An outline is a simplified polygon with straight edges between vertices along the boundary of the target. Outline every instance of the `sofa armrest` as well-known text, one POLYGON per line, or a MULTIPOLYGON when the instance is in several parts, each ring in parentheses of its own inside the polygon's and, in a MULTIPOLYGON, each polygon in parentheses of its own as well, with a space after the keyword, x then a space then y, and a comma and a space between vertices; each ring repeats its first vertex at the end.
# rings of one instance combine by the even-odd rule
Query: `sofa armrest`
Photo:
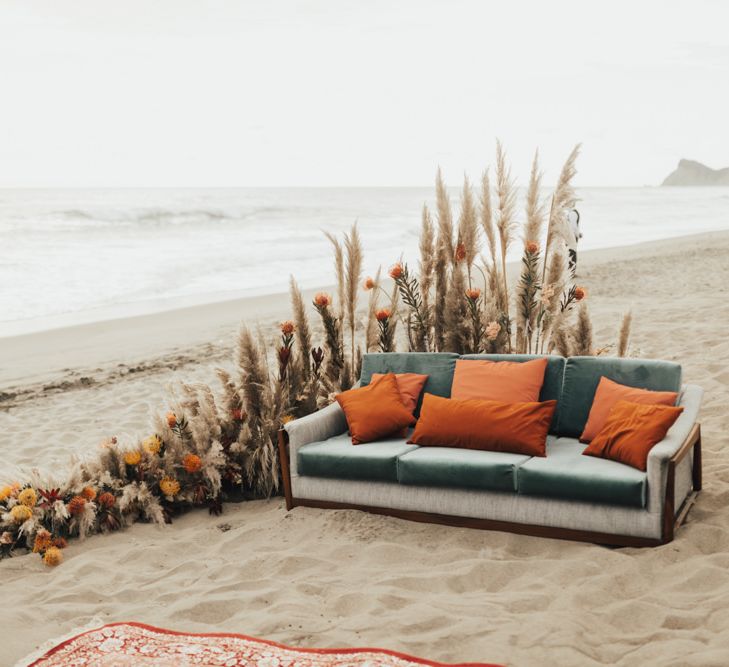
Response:
POLYGON ((287 423, 284 427, 288 440, 290 474, 293 476, 297 475, 297 452, 300 447, 310 443, 322 441, 343 433, 347 430, 346 418, 339 404, 335 402, 325 408, 299 419, 287 423))
POLYGON ((698 419, 704 389, 695 385, 685 385, 682 389, 678 404, 685 409, 668 432, 665 438, 653 447, 649 453, 647 467, 648 486, 649 490, 648 509, 653 512, 662 512, 669 465, 671 460, 679 451, 690 436, 698 419))

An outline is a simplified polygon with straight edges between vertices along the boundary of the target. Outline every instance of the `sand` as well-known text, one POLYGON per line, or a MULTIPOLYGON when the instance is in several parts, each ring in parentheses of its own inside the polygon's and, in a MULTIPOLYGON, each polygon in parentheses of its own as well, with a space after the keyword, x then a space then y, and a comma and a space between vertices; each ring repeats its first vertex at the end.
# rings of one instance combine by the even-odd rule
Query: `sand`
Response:
MULTIPOLYGON (((419 524, 347 511, 285 510, 281 498, 227 506, 221 518, 195 511, 164 527, 137 525, 121 533, 71 542, 63 566, 49 570, 33 555, 0 561, 0 665, 9 665, 50 639, 88 623, 134 620, 179 630, 240 632, 301 646, 379 646, 445 661, 487 660, 514 665, 729 665, 729 435, 729 300, 729 233, 715 233, 582 255, 579 280, 589 287, 597 344, 613 342, 620 314, 631 306, 635 315, 632 354, 681 361, 686 381, 702 385, 707 390, 703 412, 705 488, 673 543, 653 549, 610 549, 587 544, 419 524)), ((176 379, 212 379, 212 367, 227 363, 239 320, 257 318, 264 327, 286 316, 285 297, 276 295, 0 340, 0 478, 16 476, 18 467, 63 470, 70 456, 88 454, 104 436, 144 434, 150 408, 164 407, 165 385, 176 379)))

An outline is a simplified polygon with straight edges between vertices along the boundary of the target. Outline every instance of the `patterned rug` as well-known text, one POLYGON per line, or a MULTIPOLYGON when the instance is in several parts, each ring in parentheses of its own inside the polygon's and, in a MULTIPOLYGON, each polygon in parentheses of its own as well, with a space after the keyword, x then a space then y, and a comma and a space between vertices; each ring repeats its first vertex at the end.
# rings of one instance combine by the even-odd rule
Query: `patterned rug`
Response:
POLYGON ((32 667, 132 667, 335 667, 417 667, 425 665, 435 667, 500 667, 483 663, 452 665, 430 661, 383 649, 306 649, 289 647, 278 643, 237 634, 219 633, 202 634, 177 632, 131 622, 110 624, 83 632, 62 642, 28 665, 32 667))

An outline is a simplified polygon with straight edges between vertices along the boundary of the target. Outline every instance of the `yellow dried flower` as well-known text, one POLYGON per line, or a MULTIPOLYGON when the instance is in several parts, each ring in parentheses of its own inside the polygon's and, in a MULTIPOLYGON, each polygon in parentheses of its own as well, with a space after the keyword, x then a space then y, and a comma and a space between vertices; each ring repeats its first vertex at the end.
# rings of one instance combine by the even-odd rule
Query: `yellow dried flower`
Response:
POLYGON ((160 482, 160 489, 165 496, 172 497, 176 495, 180 492, 180 486, 179 482, 175 479, 170 477, 164 477, 160 482))
POLYGON ((125 464, 132 466, 137 465, 141 462, 141 453, 137 450, 129 450, 124 455, 124 460, 125 464))
POLYGON ((22 490, 18 495, 18 502, 31 508, 35 506, 37 502, 37 495, 34 489, 29 487, 22 490))
POLYGON ((70 514, 74 516, 77 516, 81 514, 85 511, 86 501, 85 497, 81 495, 74 496, 68 503, 67 507, 70 514))
POLYGON ((152 435, 145 439, 142 443, 143 448, 150 454, 157 454, 160 450, 162 446, 162 441, 160 437, 156 435, 152 435))
POLYGON ((11 496, 13 492, 13 487, 9 485, 0 488, 0 502, 3 502, 11 496))
POLYGON ((200 470, 202 466, 202 462, 199 456, 189 453, 183 458, 182 463, 183 466, 186 471, 191 474, 196 472, 200 470))
POLYGON ((45 551, 43 558, 45 565, 53 567, 59 565, 63 559, 63 555, 60 549, 56 547, 52 546, 45 551))
POLYGON ((18 504, 13 507, 10 511, 13 521, 18 524, 21 524, 31 518, 33 513, 30 507, 23 504, 18 504))
POLYGON ((50 532, 44 529, 38 531, 35 537, 33 548, 33 553, 39 553, 44 551, 51 546, 52 541, 52 537, 50 532))
POLYGON ((294 420, 295 418, 293 415, 289 414, 282 416, 281 420, 282 424, 286 424, 294 420))

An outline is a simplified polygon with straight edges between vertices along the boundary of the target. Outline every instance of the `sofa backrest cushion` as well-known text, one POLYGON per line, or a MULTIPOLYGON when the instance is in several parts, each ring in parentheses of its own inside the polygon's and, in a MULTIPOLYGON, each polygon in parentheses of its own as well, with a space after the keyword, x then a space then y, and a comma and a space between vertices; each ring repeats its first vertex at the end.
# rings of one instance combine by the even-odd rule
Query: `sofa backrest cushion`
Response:
MULTIPOLYGON (((450 397, 451 388, 455 366, 455 362, 460 356, 454 353, 368 353, 363 355, 361 377, 361 387, 370 384, 372 373, 412 373, 425 374, 429 376, 425 384, 423 393, 429 393, 446 398, 450 397)), ((422 394, 415 415, 419 416, 422 394)))
POLYGON ((680 365, 672 362, 654 360, 601 357, 570 357, 566 362, 562 393, 557 412, 558 421, 557 431, 560 436, 571 437, 579 437, 584 429, 600 378, 604 376, 620 384, 655 391, 680 391, 682 374, 680 365))
POLYGON ((564 357, 553 355, 506 354, 469 354, 460 356, 461 359, 482 359, 497 362, 501 361, 522 362, 528 361, 546 356, 548 362, 544 377, 544 381, 539 398, 540 401, 557 400, 558 404, 549 432, 556 433, 558 425, 558 415, 560 408, 559 401, 561 397, 564 371, 566 361, 564 357))

